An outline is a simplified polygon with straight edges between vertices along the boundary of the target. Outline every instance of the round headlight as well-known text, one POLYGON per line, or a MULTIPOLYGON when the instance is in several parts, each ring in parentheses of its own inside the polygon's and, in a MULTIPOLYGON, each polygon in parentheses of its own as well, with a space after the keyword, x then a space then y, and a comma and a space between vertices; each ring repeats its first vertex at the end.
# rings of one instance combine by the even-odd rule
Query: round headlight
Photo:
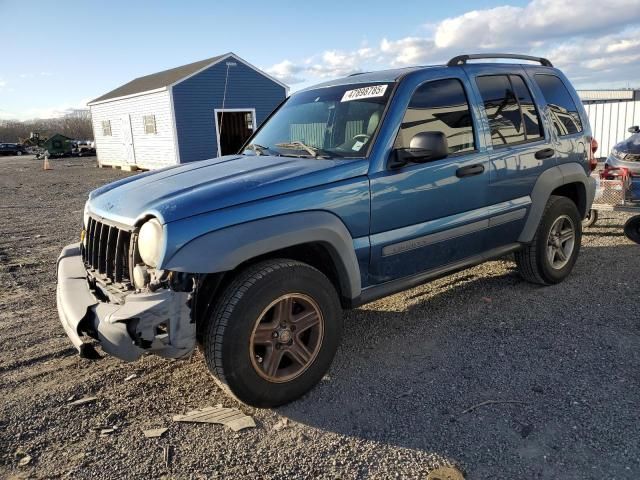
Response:
POLYGON ((88 202, 89 204, 88 200, 85 204, 83 214, 83 228, 86 229, 88 225, 89 217, 89 213, 88 202))
POLYGON ((138 236, 138 250, 141 258, 145 264, 151 267, 156 268, 161 254, 163 229, 161 223, 156 219, 151 219, 141 226, 138 236))

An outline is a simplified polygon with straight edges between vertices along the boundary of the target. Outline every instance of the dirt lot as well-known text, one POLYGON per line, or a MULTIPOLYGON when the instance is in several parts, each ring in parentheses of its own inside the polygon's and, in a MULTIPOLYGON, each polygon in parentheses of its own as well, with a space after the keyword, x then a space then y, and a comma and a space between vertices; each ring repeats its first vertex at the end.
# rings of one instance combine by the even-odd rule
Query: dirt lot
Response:
POLYGON ((301 400, 275 411, 239 407, 256 418, 257 428, 233 433, 221 426, 172 423, 171 415, 210 405, 237 406, 212 384, 200 353, 181 363, 151 357, 129 365, 110 358, 95 361, 79 360, 59 325, 55 304, 55 260, 62 246, 77 240, 83 203, 89 190, 126 174, 120 171, 95 168, 91 160, 53 160, 54 171, 42 171, 38 160, 0 157, 0 477, 5 478, 348 478, 422 478, 437 465, 456 465, 468 478, 517 479, 640 478, 640 298, 638 294, 640 247, 622 237, 623 217, 610 217, 585 232, 582 253, 572 276, 563 284, 545 289, 529 285, 518 277, 510 260, 492 262, 347 313, 345 338, 329 374, 319 386, 301 400), (146 439, 141 430, 157 427, 170 427, 161 439, 146 439), (68 406, 69 397, 97 396, 96 402, 77 407, 68 406), (173 453, 167 467, 162 452, 169 445, 173 453), (101 436, 99 427, 118 427, 113 433, 101 436), (33 458, 25 467, 17 464, 25 453, 33 458), (512 403, 486 404, 464 411, 487 400, 512 403))

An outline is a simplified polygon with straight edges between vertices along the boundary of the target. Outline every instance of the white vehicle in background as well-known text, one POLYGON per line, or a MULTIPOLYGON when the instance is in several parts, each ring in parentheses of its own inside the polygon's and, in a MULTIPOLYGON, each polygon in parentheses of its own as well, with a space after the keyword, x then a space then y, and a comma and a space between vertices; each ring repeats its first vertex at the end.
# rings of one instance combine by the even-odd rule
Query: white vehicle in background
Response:
POLYGON ((85 140, 82 141, 77 141, 72 151, 72 155, 80 157, 87 156, 96 156, 95 143, 96 142, 85 140))

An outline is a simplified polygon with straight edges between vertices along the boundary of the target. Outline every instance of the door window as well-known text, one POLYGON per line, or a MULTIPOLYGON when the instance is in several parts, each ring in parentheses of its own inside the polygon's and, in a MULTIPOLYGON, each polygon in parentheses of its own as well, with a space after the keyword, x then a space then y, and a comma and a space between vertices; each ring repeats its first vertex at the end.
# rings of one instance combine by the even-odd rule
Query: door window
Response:
POLYGON ((521 76, 516 75, 492 75, 477 77, 476 82, 482 98, 486 114, 489 122, 493 147, 500 147, 505 145, 536 141, 543 137, 540 119, 529 90, 521 76))
POLYGON ((554 75, 544 74, 535 74, 535 80, 542 92, 550 111, 555 131, 560 136, 582 132, 582 123, 574 101, 566 87, 560 78, 554 75))
POLYGON ((535 141, 540 139, 544 136, 541 125, 540 118, 530 92, 522 77, 515 75, 509 75, 510 79, 519 104, 521 108, 526 138, 527 141, 535 141))
POLYGON ((413 95, 402 122, 396 141, 396 148, 408 148, 411 140, 416 134, 424 132, 441 132, 447 137, 449 154, 473 151, 475 148, 472 118, 467 98, 462 83, 456 79, 445 79, 428 82, 419 87, 413 95))

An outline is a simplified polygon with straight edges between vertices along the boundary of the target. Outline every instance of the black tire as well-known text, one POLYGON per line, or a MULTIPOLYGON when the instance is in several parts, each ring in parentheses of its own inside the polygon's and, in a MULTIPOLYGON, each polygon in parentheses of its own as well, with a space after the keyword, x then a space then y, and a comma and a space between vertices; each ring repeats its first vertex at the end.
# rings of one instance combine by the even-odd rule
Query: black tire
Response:
POLYGON ((335 288, 324 274, 307 264, 287 259, 276 259, 260 262, 240 272, 224 290, 213 307, 204 330, 204 352, 208 368, 221 387, 239 401, 255 407, 273 407, 287 403, 301 396, 319 382, 329 368, 341 339, 343 324, 341 307, 335 288), (277 383, 264 378, 257 370, 254 352, 250 346, 258 320, 273 302, 282 296, 290 294, 300 294, 312 299, 319 309, 323 332, 314 357, 303 371, 294 378, 277 383))
POLYGON ((582 225, 583 229, 588 228, 592 226, 597 222, 598 218, 598 214, 597 210, 591 209, 590 209, 586 216, 582 221, 582 225))
POLYGON ((624 233, 627 238, 636 243, 640 244, 640 215, 638 215, 628 219, 625 223, 624 228, 624 233))
POLYGON ((544 285, 557 284, 564 280, 571 272, 579 254, 582 233, 581 226, 581 217, 574 202, 565 197, 557 196, 551 196, 548 201, 539 225, 532 242, 515 253, 515 259, 521 276, 529 282, 544 285), (548 258, 547 250, 551 229, 561 217, 571 221, 574 232, 574 243, 571 253, 566 258, 566 262, 561 268, 556 268, 548 258))

